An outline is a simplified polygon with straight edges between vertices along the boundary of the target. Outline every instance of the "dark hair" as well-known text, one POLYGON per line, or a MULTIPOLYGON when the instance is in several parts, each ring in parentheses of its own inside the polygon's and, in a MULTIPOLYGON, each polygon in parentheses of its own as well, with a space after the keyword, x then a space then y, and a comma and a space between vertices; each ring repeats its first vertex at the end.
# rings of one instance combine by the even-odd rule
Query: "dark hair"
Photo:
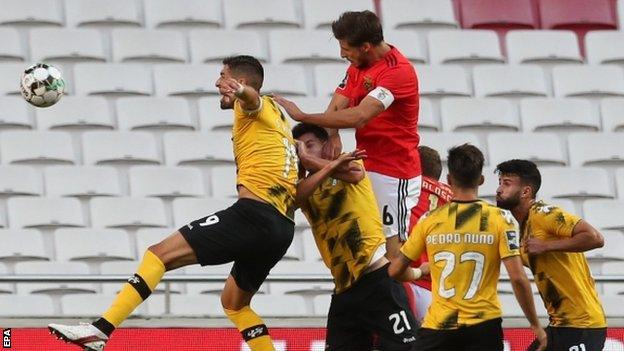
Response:
POLYGON ((328 140, 328 135, 327 131, 323 128, 312 124, 302 123, 298 123, 292 130, 292 134, 294 139, 298 139, 300 137, 305 134, 310 133, 314 134, 316 137, 322 141, 328 140))
POLYGON ((514 175, 518 176, 523 184, 528 185, 533 189, 533 198, 535 198, 541 186, 541 175, 537 166, 533 161, 518 159, 513 159, 501 163, 497 165, 495 172, 500 175, 514 175))
POLYGON ((254 57, 246 55, 239 55, 237 56, 232 56, 224 58, 222 62, 223 64, 228 66, 234 76, 243 75, 247 78, 249 85, 258 91, 260 91, 263 83, 264 71, 261 63, 254 57))
POLYGON ((484 158, 483 154, 478 148, 468 143, 451 148, 448 152, 448 162, 449 173, 453 180, 459 187, 466 188, 474 188, 478 186, 481 175, 484 162, 484 158))
POLYGON ((422 145, 418 147, 422 172, 422 175, 434 179, 439 180, 442 172, 442 164, 441 159, 439 153, 435 150, 427 146, 422 145))
POLYGON ((366 11, 356 12, 344 12, 337 20, 332 23, 332 31, 335 38, 339 40, 346 40, 350 46, 358 47, 367 42, 371 43, 373 45, 377 45, 383 41, 383 30, 379 19, 376 14, 367 10, 366 11))

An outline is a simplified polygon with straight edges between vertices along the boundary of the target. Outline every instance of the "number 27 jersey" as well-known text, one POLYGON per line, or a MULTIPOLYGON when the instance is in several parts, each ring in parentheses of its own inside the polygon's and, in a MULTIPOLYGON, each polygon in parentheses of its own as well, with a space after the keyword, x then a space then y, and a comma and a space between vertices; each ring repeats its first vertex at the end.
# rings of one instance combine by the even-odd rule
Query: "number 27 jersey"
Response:
POLYGON ((432 302, 423 322, 423 327, 431 329, 454 329, 473 325, 502 316, 501 309, 497 294, 497 288, 501 259, 520 255, 518 225, 509 211, 503 210, 484 201, 477 200, 469 202, 453 201, 433 211, 419 221, 401 250, 404 255, 412 260, 416 260, 425 249, 430 263, 432 286, 432 302))

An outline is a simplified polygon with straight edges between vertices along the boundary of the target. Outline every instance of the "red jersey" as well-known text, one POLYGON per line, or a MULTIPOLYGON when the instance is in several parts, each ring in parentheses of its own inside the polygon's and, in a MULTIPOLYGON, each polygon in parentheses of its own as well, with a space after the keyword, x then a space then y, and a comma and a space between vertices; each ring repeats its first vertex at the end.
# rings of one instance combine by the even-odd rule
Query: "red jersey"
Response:
POLYGON ((394 99, 390 106, 371 120, 364 126, 356 130, 357 149, 367 150, 368 158, 364 160, 365 169, 395 178, 408 179, 416 177, 421 174, 419 153, 417 149, 419 138, 417 127, 419 104, 418 81, 414 67, 396 48, 391 46, 391 50, 380 60, 370 66, 364 67, 349 66, 345 78, 334 92, 350 99, 349 107, 355 107, 375 88, 381 87, 390 92, 394 99))
MULTIPOLYGON (((444 205, 452 199, 452 192, 449 186, 446 184, 430 178, 423 176, 422 179, 421 191, 417 205, 413 207, 411 213, 409 234, 421 217, 426 213, 444 205)), ((413 283, 424 288, 431 290, 431 281, 429 275, 419 280, 414 281, 413 283)), ((423 263, 428 261, 426 252, 423 252, 420 258, 412 263, 412 267, 418 267, 423 263)))

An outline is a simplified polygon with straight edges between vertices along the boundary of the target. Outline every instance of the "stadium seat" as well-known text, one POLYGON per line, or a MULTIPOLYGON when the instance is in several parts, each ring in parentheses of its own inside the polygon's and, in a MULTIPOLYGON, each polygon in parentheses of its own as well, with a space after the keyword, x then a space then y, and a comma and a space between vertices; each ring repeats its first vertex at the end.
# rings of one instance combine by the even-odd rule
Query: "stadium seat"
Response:
POLYGON ((496 0, 462 0, 457 2, 459 3, 460 15, 463 28, 476 29, 488 29, 495 30, 500 33, 505 33, 510 30, 527 29, 533 29, 539 27, 539 19, 531 0, 508 0, 504 1, 496 0))
MULTIPOLYGON (((136 249, 138 259, 143 259, 142 258, 149 247, 158 243, 165 239, 177 231, 178 228, 139 228, 136 233, 136 249)), ((126 273, 134 272, 131 270, 136 270, 137 265, 133 267, 127 266, 131 268, 126 273)), ((131 262, 125 262, 129 265, 131 262)))
POLYGON ((542 181, 542 186, 540 189, 540 194, 547 197, 558 198, 582 199, 595 198, 613 198, 615 193, 612 188, 610 179, 608 173, 604 169, 587 167, 581 168, 564 168, 557 167, 553 168, 544 168, 540 170, 542 181))
POLYGON ((303 253, 304 257, 304 261, 309 262, 312 264, 322 264, 322 259, 314 238, 313 234, 311 229, 304 229, 300 235, 301 235, 303 253))
POLYGON ((160 64, 154 66, 154 77, 156 94, 159 96, 184 96, 191 97, 218 94, 218 90, 215 86, 215 82, 219 77, 221 69, 221 65, 198 65, 176 64, 160 64))
POLYGON ((583 212, 586 220, 597 228, 606 230, 611 229, 620 231, 624 230, 624 218, 622 214, 624 210, 624 201, 620 200, 604 199, 592 199, 584 202, 583 205, 583 212))
MULTIPOLYGON (((170 309, 169 313, 177 317, 224 317, 223 309, 218 295, 214 294, 181 294, 170 296, 170 309)), ((165 304, 165 299, 163 295, 156 295, 149 298, 146 304, 149 316, 158 317, 166 315, 165 304)), ((260 296, 256 295, 254 299, 260 296)))
POLYGON ((28 66, 23 63, 0 63, 0 95, 20 95, 20 89, 19 78, 20 76, 28 66))
POLYGON ((13 28, 0 28, 0 40, 3 44, 2 48, 0 48, 0 62, 9 62, 13 61, 20 62, 25 61, 26 57, 19 34, 17 30, 13 28))
POLYGON ((51 297, 42 295, 0 295, 0 308, 3 312, 3 317, 7 318, 14 317, 59 317, 55 314, 53 301, 51 297))
POLYGON ((321 65, 314 67, 315 85, 316 97, 320 99, 326 99, 325 108, 320 112, 324 111, 329 103, 329 97, 333 96, 336 89, 339 86, 346 76, 348 66, 343 64, 330 64, 326 65, 321 65))
POLYGON ((620 1, 618 1, 617 4, 617 15, 619 19, 619 26, 620 28, 624 28, 624 2, 620 1))
POLYGON ((518 115, 515 107, 511 102, 501 99, 494 99, 480 98, 480 99, 460 97, 442 98, 440 107, 443 130, 447 132, 472 131, 476 132, 497 131, 518 131, 520 127, 518 115))
POLYGON ((30 195, 39 196, 43 194, 43 190, 41 173, 34 168, 26 166, 0 166, 0 195, 5 196, 11 196, 30 195))
POLYGON ((113 198, 105 197, 98 197, 90 200, 91 218, 91 223, 94 228, 128 228, 151 227, 166 227, 167 223, 165 209, 162 199, 152 198, 120 197, 113 198))
POLYGON ((96 262, 124 260, 135 260, 135 256, 131 249, 131 240, 126 231, 118 229, 100 229, 72 228, 70 229, 59 229, 54 232, 54 239, 56 250, 57 260, 62 261, 73 261, 96 262))
POLYGON ((381 12, 383 16, 384 27, 388 29, 414 29, 420 31, 426 30, 456 28, 458 24, 455 18, 452 1, 450 0, 395 0, 391 1, 381 1, 381 12))
POLYGON ((502 54, 496 33, 492 31, 482 30, 436 30, 428 33, 427 39, 428 43, 430 62, 432 64, 472 64, 503 63, 506 61, 502 54))
MULTIPOLYGON (((123 275, 130 277, 136 272, 141 262, 139 261, 108 261, 102 263, 100 266, 100 274, 105 275, 123 275)), ((102 285, 102 293, 106 295, 115 295, 124 287, 124 282, 104 283, 102 285)), ((169 287, 170 293, 179 294, 184 290, 184 283, 171 283, 169 287)), ((166 290, 166 284, 162 281, 151 294, 163 294, 166 290)), ((184 269, 174 269, 176 270, 166 272, 164 276, 171 275, 179 275, 184 273, 184 269)), ((140 259, 143 254, 142 252, 139 256, 140 259)), ((157 242, 153 242, 154 245, 157 242)))
POLYGON ((33 131, 8 131, 3 133, 0 139, 0 153, 3 164, 29 164, 33 165, 42 164, 46 165, 53 164, 74 164, 76 160, 70 135, 63 132, 33 131))
POLYGON ((205 97, 198 100, 197 105, 198 105, 199 123, 200 130, 204 132, 223 131, 231 131, 233 127, 234 115, 232 110, 224 110, 220 108, 220 101, 221 97, 205 97))
POLYGON ((624 33, 620 31, 596 31, 587 33, 585 40, 587 55, 587 59, 589 64, 597 65, 602 64, 624 64, 624 33))
POLYGON ((167 131, 172 130, 192 130, 196 128, 192 119, 188 101, 181 97, 145 98, 147 97, 127 97, 118 99, 116 102, 117 118, 120 130, 163 130, 167 131))
MULTIPOLYGON (((604 262, 601 267, 601 274, 606 276, 611 275, 621 275, 624 270, 624 262, 604 262)), ((604 295, 624 295, 624 285, 620 282, 614 282, 612 283, 604 283, 602 284, 604 295)))
POLYGON ((415 67, 419 82, 419 92, 421 97, 434 97, 457 96, 472 96, 472 91, 465 71, 462 67, 453 65, 416 65, 415 67))
POLYGON ((619 132, 624 130, 624 114, 621 113, 624 109, 624 98, 606 98, 601 100, 600 104, 601 118, 602 116, 603 131, 608 132, 619 132))
MULTIPOLYGON (((624 244, 624 234, 618 230, 600 230, 604 238, 604 247, 594 249, 586 252, 585 254, 589 262, 592 267, 599 267, 602 272, 602 264, 615 260, 624 260, 624 255, 621 249, 624 244)), ((592 222, 587 218, 588 222, 596 226, 596 223, 592 222)))
POLYGON ((118 62, 132 62, 149 64, 154 63, 183 63, 187 61, 187 50, 186 39, 183 34, 178 31, 170 30, 160 30, 156 31, 141 29, 114 29, 111 34, 112 42, 112 51, 113 61, 118 62))
POLYGON ((217 166, 212 168, 210 177, 211 185, 211 195, 214 197, 238 197, 237 186, 237 169, 235 165, 224 165, 222 166, 217 166))
POLYGON ((554 95, 557 97, 594 97, 599 98, 613 96, 624 96, 624 70, 616 66, 571 66, 567 65, 565 66, 558 66, 553 68, 553 79, 554 95))
MULTIPOLYGON (((330 278, 331 276, 330 270, 321 262, 302 262, 282 260, 275 265, 271 271, 270 275, 318 275, 330 278)), ((272 285, 273 283, 269 283, 272 285)))
POLYGON ((261 92, 264 94, 274 93, 272 94, 283 95, 288 97, 297 96, 305 96, 309 95, 307 89, 305 74, 303 67, 296 65, 264 65, 265 80, 261 92))
MULTIPOLYGON (((507 318, 520 317, 524 318, 524 314, 514 295, 512 294, 499 294, 498 298, 500 302, 503 314, 503 318, 507 318)), ((538 317, 547 317, 548 315, 543 303, 538 295, 534 295, 534 303, 538 317)))
POLYGON ((34 261, 46 260, 51 260, 51 255, 46 251, 45 247, 44 236, 38 230, 32 229, 0 229, 0 239, 2 243, 0 246, 0 261, 5 262, 34 261))
POLYGON ((114 129, 115 127, 109 106, 105 98, 100 96, 79 97, 73 96, 65 96, 62 103, 43 109, 36 109, 35 111, 38 129, 43 130, 53 129, 66 130, 79 130, 114 129))
POLYGON ((145 21, 147 26, 154 29, 171 28, 180 28, 178 29, 191 28, 219 27, 223 24, 222 13, 222 6, 220 0, 180 0, 173 2, 166 0, 150 0, 143 2, 145 14, 145 21))
POLYGON ((82 135, 83 155, 84 165, 118 165, 160 164, 161 162, 157 149, 155 135, 142 131, 129 132, 109 131, 89 131, 82 135))
POLYGON ((618 198, 624 200, 624 168, 621 168, 616 170, 615 175, 616 188, 617 190, 618 198))
POLYGON ((578 167, 594 165, 597 166, 619 166, 624 165, 624 139, 619 133, 572 133, 568 139, 568 143, 571 165, 578 167))
POLYGON ((295 4, 293 0, 260 0, 255 2, 253 7, 245 0, 228 0, 223 3, 226 25, 230 28, 245 29, 243 28, 258 29, 297 28, 301 27, 295 4))
POLYGON ((325 30, 285 30, 277 30, 269 32, 269 46, 272 64, 297 63, 307 63, 311 64, 330 63, 340 63, 344 61, 340 56, 338 41, 334 38, 332 34, 325 30))
MULTIPOLYGON (((227 277, 230 273, 234 262, 232 262, 220 265, 208 266, 193 265, 184 267, 185 274, 190 275, 218 275, 227 277)), ((186 288, 187 294, 191 295, 208 294, 220 295, 224 287, 224 281, 214 281, 216 282, 196 283, 187 283, 186 288)), ((258 293, 262 294, 268 292, 267 285, 265 282, 259 289, 258 293)))
POLYGON ((0 130, 15 129, 32 129, 34 126, 30 116, 32 109, 27 104, 26 105, 21 97, 11 96, 0 96, 0 130))
MULTIPOLYGON (((73 294, 64 296, 61 299, 61 305, 62 315, 65 317, 98 317, 110 307, 116 296, 113 294, 73 294)), ((146 315, 144 306, 140 305, 131 313, 130 317, 142 316, 146 315)))
POLYGON ((343 0, 339 2, 331 0, 302 0, 303 8, 303 16, 305 27, 308 29, 330 29, 332 22, 338 19, 341 14, 347 11, 365 11, 363 10, 375 11, 373 1, 369 0, 343 0))
POLYGON ((348 152, 355 150, 357 147, 356 141, 355 134, 356 133, 354 129, 343 129, 341 130, 340 131, 341 141, 343 145, 343 151, 350 151, 348 152))
POLYGON ((0 14, 0 25, 20 25, 25 27, 46 26, 64 26, 62 6, 60 1, 54 0, 0 0, 0 7, 2 10, 0 14))
MULTIPOLYGON (((494 173, 496 165, 495 163, 490 166, 484 166, 482 173, 484 177, 484 183, 479 187, 478 198, 484 199, 493 203, 495 202, 496 193, 498 186, 498 174, 494 173)), ((447 179, 441 177, 440 180, 446 183, 447 179)))
POLYGON ((544 197, 538 192, 538 199, 543 202, 547 204, 554 205, 566 211, 578 216, 582 216, 582 208, 577 208, 573 200, 562 198, 554 198, 544 197))
POLYGON ((96 61, 103 62, 107 60, 107 56, 105 50, 101 33, 94 29, 77 29, 42 28, 30 30, 30 47, 31 59, 37 62, 46 61, 59 62, 83 62, 96 61))
POLYGON ((306 310, 303 298, 301 296, 291 295, 255 295, 251 302, 251 307, 260 315, 270 317, 270 316, 277 317, 299 317, 308 315, 312 312, 306 310))
POLYGON ((442 162, 446 164, 449 149, 456 146, 466 143, 469 143, 480 148, 483 153, 487 156, 487 151, 482 145, 476 134, 465 132, 442 132, 438 133, 421 133, 420 145, 425 145, 436 150, 440 155, 442 162))
POLYGON ((166 164, 170 166, 193 165, 205 165, 212 166, 220 164, 230 164, 234 162, 233 149, 231 138, 231 133, 219 132, 205 132, 201 133, 193 132, 170 132, 165 134, 163 139, 166 164))
POLYGON ((151 67, 145 65, 127 64, 104 64, 80 63, 75 65, 74 70, 74 86, 76 95, 107 95, 112 96, 135 95, 152 95, 153 91, 151 67))
POLYGON ((429 61, 427 51, 427 46, 425 40, 425 36, 411 31, 393 30, 389 31, 384 31, 384 40, 391 45, 396 47, 408 60, 415 64, 425 64, 429 61))
POLYGON ((166 198, 203 196, 205 193, 203 184, 201 171, 195 168, 181 167, 172 168, 147 166, 138 166, 130 168, 129 173, 130 195, 137 197, 161 197, 166 198))
MULTIPOLYGON (((90 275, 89 267, 86 263, 82 262, 48 261, 43 262, 21 262, 15 265, 14 272, 17 275, 26 275, 30 274, 45 275, 49 274, 80 275, 90 275)), ((77 283, 69 282, 67 283, 31 283, 17 284, 17 294, 39 294, 58 295, 82 293, 97 293, 97 288, 95 283, 77 283)))
POLYGON ((72 198, 46 197, 13 197, 7 200, 7 204, 9 224, 11 228, 47 228, 70 227, 84 227, 86 223, 79 200, 72 198))
POLYGON ((139 27, 143 25, 142 17, 140 13, 140 2, 137 0, 109 0, 105 2, 97 0, 65 0, 65 13, 68 26, 79 27, 85 27, 89 26, 113 28, 118 27, 139 27))
POLYGON ((173 200, 173 212, 174 224, 177 228, 187 224, 192 221, 198 219, 211 215, 218 211, 223 210, 231 206, 237 199, 230 198, 202 197, 204 198, 177 198, 173 200))
POLYGON ((524 99, 520 102, 520 110, 522 121, 525 132, 548 131, 558 132, 575 131, 596 131, 600 130, 600 119, 590 102, 585 99, 579 98, 530 98, 524 99))
MULTIPOLYGON (((607 314, 611 318, 619 318, 624 317, 624 304, 622 304, 622 296, 601 296, 600 298, 603 307, 607 314)), ((615 338, 608 338, 604 345, 607 345, 607 349, 617 350, 617 349, 622 347, 622 342, 615 338), (610 343, 613 345, 611 349, 610 343)))
MULTIPOLYGON (((0 296, 4 294, 12 294, 14 290, 12 286, 12 283, 0 283, 0 296)), ((8 274, 8 270, 4 264, 0 263, 0 276, 8 274)))
POLYGON ((420 98, 419 104, 418 123, 418 132, 432 132, 440 130, 440 124, 439 119, 436 115, 434 111, 433 103, 429 99, 425 98, 420 98))
POLYGON ((325 295, 321 295, 315 296, 313 301, 314 307, 314 315, 317 316, 324 317, 328 315, 329 309, 331 302, 332 295, 328 294, 323 294, 325 295))
POLYGON ((258 32, 250 30, 224 30, 205 29, 201 30, 192 30, 189 34, 191 61, 196 64, 212 63, 221 64, 223 59, 234 55, 247 54, 255 57, 262 62, 268 62, 267 49, 264 40, 258 32), (240 43, 246 43, 242 47, 240 43))
POLYGON ((473 74, 475 96, 480 97, 505 97, 516 98, 540 96, 545 96, 549 95, 549 91, 543 70, 538 65, 483 65, 474 67, 473 74))
POLYGON ((567 160, 560 141, 556 134, 546 133, 511 133, 503 132, 488 135, 487 139, 490 158, 490 165, 495 165, 507 160, 520 158, 530 160, 541 166, 553 165, 558 166, 564 166, 568 164, 567 160))
POLYGON ((579 49, 577 39, 573 32, 569 31, 562 31, 546 30, 542 31, 534 30, 520 30, 516 31, 510 31, 506 36, 506 45, 510 64, 547 64, 584 63, 579 49))
POLYGON ((46 193, 47 196, 69 196, 83 198, 97 196, 121 196, 122 192, 119 180, 119 176, 117 170, 112 167, 72 166, 52 166, 44 169, 44 177, 46 193))

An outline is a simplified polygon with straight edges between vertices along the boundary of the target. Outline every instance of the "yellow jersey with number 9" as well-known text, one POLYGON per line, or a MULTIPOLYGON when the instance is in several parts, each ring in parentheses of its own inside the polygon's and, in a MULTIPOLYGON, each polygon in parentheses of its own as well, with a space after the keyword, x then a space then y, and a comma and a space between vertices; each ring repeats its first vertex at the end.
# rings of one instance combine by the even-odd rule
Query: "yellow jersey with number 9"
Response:
POLYGON ((288 121, 271 97, 262 95, 260 107, 255 111, 245 111, 237 100, 234 106, 233 144, 235 160, 237 167, 237 185, 242 185, 255 195, 272 205, 281 213, 290 219, 294 221, 294 202, 298 172, 298 159, 295 144, 288 121))

